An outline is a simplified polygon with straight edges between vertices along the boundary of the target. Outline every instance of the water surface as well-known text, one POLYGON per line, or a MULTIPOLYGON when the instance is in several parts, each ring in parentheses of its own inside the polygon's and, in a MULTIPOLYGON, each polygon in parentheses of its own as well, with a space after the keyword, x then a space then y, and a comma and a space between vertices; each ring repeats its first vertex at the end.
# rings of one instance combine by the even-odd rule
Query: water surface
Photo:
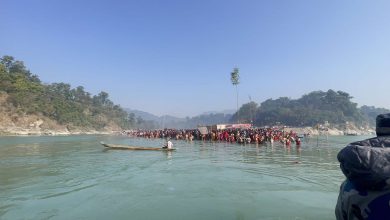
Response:
POLYGON ((100 140, 109 143, 153 147, 162 146, 162 139, 141 139, 107 136, 68 136, 64 137, 0 137, 0 219, 165 219, 334 219, 334 209, 337 199, 339 186, 344 178, 339 168, 336 156, 340 149, 350 142, 367 138, 359 136, 323 137, 318 138, 314 137, 304 140, 301 148, 292 147, 288 148, 276 143, 272 145, 241 145, 224 143, 172 141, 177 151, 173 152, 106 150, 99 144, 100 140))

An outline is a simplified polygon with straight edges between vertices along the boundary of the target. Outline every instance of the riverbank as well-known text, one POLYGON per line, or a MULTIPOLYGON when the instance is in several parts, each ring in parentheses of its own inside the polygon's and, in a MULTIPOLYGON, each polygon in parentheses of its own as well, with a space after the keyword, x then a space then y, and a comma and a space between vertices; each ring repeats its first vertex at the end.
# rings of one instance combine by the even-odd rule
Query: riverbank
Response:
POLYGON ((44 117, 40 117, 32 115, 14 118, 4 117, 0 117, 0 136, 55 136, 78 135, 89 135, 100 134, 109 135, 119 133, 120 129, 117 127, 109 126, 101 130, 95 130, 95 129, 79 127, 67 125, 61 125, 54 121, 44 117))
POLYGON ((114 131, 98 131, 94 130, 88 131, 71 131, 63 130, 59 131, 49 130, 39 131, 28 129, 20 129, 16 130, 10 129, 12 130, 1 130, 0 132, 0 136, 58 136, 79 135, 108 135, 117 134, 120 132, 114 131))
POLYGON ((9 127, 5 128, 1 126, 0 127, 0 136, 57 136, 78 135, 95 135, 99 134, 104 135, 109 135, 121 133, 118 131, 112 131, 106 130, 102 131, 92 130, 69 130, 65 128, 63 129, 55 129, 57 130, 49 129, 24 128, 16 127, 9 127))
POLYGON ((332 136, 347 135, 355 135, 353 136, 360 135, 375 135, 375 131, 374 128, 370 128, 360 129, 356 128, 344 130, 345 129, 331 128, 322 129, 318 129, 311 127, 288 127, 283 129, 288 132, 293 131, 293 132, 299 134, 297 135, 302 135, 306 134, 314 136, 317 135, 328 135, 332 136))
POLYGON ((77 126, 70 123, 61 123, 40 113, 30 114, 25 113, 22 109, 17 108, 7 101, 8 97, 6 93, 0 91, 0 136, 49 136, 47 135, 56 136, 71 135, 110 134, 114 134, 122 130, 119 125, 109 118, 107 118, 104 114, 98 115, 99 120, 99 124, 93 123, 88 123, 89 127, 85 126, 77 126), (96 129, 97 126, 100 129, 96 129))

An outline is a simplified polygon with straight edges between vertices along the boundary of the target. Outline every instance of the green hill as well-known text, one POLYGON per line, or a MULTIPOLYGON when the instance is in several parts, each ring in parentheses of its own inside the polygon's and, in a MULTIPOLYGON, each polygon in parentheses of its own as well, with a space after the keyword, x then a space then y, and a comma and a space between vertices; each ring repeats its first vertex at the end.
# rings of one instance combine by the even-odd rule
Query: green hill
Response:
MULTIPOLYGON (((18 61, 10 56, 3 56, 0 60, 0 95, 2 99, 2 125, 5 125, 6 120, 11 118, 11 124, 21 127, 27 126, 19 121, 23 118, 33 118, 37 120, 43 120, 42 126, 48 126, 47 129, 55 129, 59 127, 64 127, 68 130, 109 130, 126 129, 137 126, 137 122, 133 114, 129 114, 118 105, 115 105, 109 98, 109 94, 103 91, 98 94, 93 96, 84 90, 82 86, 71 88, 70 84, 62 83, 43 84, 40 80, 37 75, 32 74, 24 65, 22 61, 18 61)), ((32 120, 26 119, 30 125, 32 120)))
POLYGON ((358 126, 372 127, 375 126, 375 118, 378 114, 390 112, 390 110, 379 108, 364 106, 358 108, 356 103, 351 102, 352 96, 345 92, 341 91, 327 90, 329 91, 315 91, 305 95, 298 99, 291 99, 286 97, 282 97, 274 100, 270 99, 263 102, 259 105, 255 102, 251 102, 243 105, 238 112, 233 115, 232 120, 234 122, 238 120, 241 122, 252 122, 258 126, 272 125, 276 123, 292 126, 313 126, 317 124, 321 124, 326 121, 332 124, 340 125, 348 123, 352 123, 358 126))

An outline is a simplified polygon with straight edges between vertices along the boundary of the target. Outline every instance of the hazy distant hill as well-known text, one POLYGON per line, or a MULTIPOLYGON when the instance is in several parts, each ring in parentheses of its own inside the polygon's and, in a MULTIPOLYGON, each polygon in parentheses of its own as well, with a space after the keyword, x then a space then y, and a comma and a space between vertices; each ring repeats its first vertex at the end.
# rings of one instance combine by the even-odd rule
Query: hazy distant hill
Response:
POLYGON ((167 128, 177 127, 178 124, 182 124, 184 123, 186 119, 168 115, 161 116, 157 116, 153 114, 143 111, 139 110, 126 108, 125 110, 129 113, 133 113, 137 119, 139 117, 147 121, 153 121, 153 124, 154 122, 156 128, 169 127, 167 128))
POLYGON ((155 128, 195 128, 199 125, 206 125, 222 123, 228 123, 232 115, 233 114, 226 114, 223 112, 230 112, 233 110, 228 110, 220 112, 216 111, 212 111, 204 113, 200 115, 192 117, 181 118, 173 116, 167 115, 161 116, 157 116, 150 113, 138 110, 130 109, 125 109, 130 113, 134 114, 136 118, 141 117, 145 120, 153 121, 155 128))
POLYGON ((208 111, 201 114, 202 115, 217 114, 221 113, 224 114, 232 115, 237 111, 233 109, 226 109, 228 110, 216 111, 208 111))
POLYGON ((389 109, 381 108, 377 108, 373 106, 369 106, 363 105, 365 106, 360 107, 360 110, 363 115, 370 125, 375 126, 376 122, 376 116, 380 114, 389 113, 390 113, 390 111, 389 109))
POLYGON ((140 117, 144 119, 145 120, 159 121, 159 117, 150 113, 143 111, 133 109, 125 108, 125 110, 129 113, 135 113, 133 114, 137 117, 140 117))

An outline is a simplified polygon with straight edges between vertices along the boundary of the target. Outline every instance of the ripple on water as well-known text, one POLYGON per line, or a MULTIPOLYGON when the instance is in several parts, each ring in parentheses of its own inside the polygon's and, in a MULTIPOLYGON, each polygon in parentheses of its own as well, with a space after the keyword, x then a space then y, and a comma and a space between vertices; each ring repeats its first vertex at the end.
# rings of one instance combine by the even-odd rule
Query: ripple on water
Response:
POLYGON ((6 205, 0 205, 0 217, 6 214, 11 208, 15 206, 14 204, 8 204, 6 205))
MULTIPOLYGON (((97 184, 93 184, 81 187, 73 187, 68 191, 61 192, 57 193, 50 194, 46 196, 41 197, 38 199, 45 199, 61 196, 66 195, 71 193, 76 192, 90 188, 97 186, 99 184, 95 183, 97 184)), ((60 189, 63 190, 63 188, 60 189)))

